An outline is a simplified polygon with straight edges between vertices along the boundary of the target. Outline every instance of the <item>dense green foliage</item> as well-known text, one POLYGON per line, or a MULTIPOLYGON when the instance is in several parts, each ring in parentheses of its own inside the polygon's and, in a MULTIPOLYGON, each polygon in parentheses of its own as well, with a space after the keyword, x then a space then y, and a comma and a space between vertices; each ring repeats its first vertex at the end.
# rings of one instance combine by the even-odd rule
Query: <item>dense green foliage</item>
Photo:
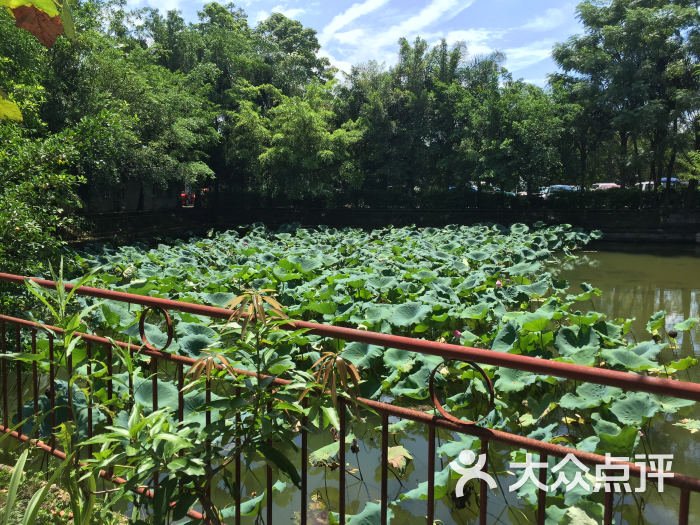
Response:
POLYGON ((204 5, 197 22, 187 24, 175 10, 164 15, 150 8, 129 12, 116 0, 79 2, 73 10, 77 34, 73 42, 61 37, 49 51, 27 32, 14 27, 11 15, 0 13, 0 88, 19 104, 25 118, 22 125, 1 124, 4 134, 46 141, 90 120, 81 142, 81 154, 66 165, 69 175, 86 178, 79 195, 88 206, 109 192, 136 185, 142 193, 136 207, 143 208, 145 195, 163 188, 210 188, 209 204, 242 204, 393 205, 392 199, 376 198, 390 190, 409 203, 419 195, 455 187, 465 191, 479 180, 506 191, 523 190, 564 182, 587 186, 598 180, 615 180, 627 187, 637 181, 675 176, 697 177, 699 87, 697 77, 699 15, 696 2, 663 0, 584 2, 577 8, 585 32, 555 47, 554 58, 564 71, 550 76, 547 90, 516 80, 503 66, 505 55, 471 56, 464 44, 443 42, 431 49, 424 40, 399 40, 397 65, 387 68, 370 61, 341 74, 318 54, 320 48, 315 31, 277 13, 253 28, 241 8, 213 3, 204 5))
MULTIPOLYGON (((269 289, 291 317, 547 359, 671 378, 698 362, 691 357, 679 360, 664 328, 664 312, 656 313, 647 324, 648 338, 630 332, 630 319, 609 319, 594 310, 600 290, 584 282, 577 291, 557 275, 557 269, 591 238, 570 226, 548 227, 516 224, 508 228, 498 225, 452 226, 442 229, 335 230, 323 227, 312 231, 288 225, 273 233, 258 224, 241 235, 235 231, 149 249, 145 244, 119 248, 97 243, 75 254, 70 272, 76 276, 96 272, 93 284, 131 293, 222 306, 250 290, 269 289)), ((359 369, 361 396, 374 399, 388 395, 394 404, 423 407, 428 397, 428 378, 434 367, 444 406, 459 418, 478 419, 487 407, 484 382, 465 363, 445 362, 439 357, 357 343, 346 343, 280 328, 279 323, 250 327, 242 340, 242 326, 233 322, 223 331, 220 321, 171 311, 177 338, 167 350, 198 359, 222 355, 235 367, 291 379, 293 384, 275 392, 236 374, 216 373, 211 405, 204 403, 204 373, 187 392, 184 424, 172 419, 177 406, 177 373, 168 367, 158 370, 158 412, 152 412, 151 365, 147 356, 122 354, 113 374, 118 402, 106 399, 104 349, 93 355, 93 376, 76 376, 72 400, 77 434, 85 438, 88 409, 102 426, 108 414, 115 414, 113 431, 92 441, 108 447, 94 457, 96 470, 113 464, 119 474, 143 484, 157 471, 175 481, 161 484, 167 501, 178 500, 178 516, 198 498, 204 505, 212 473, 205 470, 206 458, 232 457, 233 451, 219 445, 241 439, 235 450, 245 450, 248 463, 260 452, 295 484, 295 469, 279 457, 294 457, 293 432, 302 413, 308 414, 311 428, 338 424, 337 410, 329 396, 311 397, 308 410, 301 407, 297 395, 308 386, 315 362, 327 351, 359 369), (169 444, 163 452, 161 432, 167 432, 169 444), (246 425, 229 425, 238 413, 246 425), (186 459, 174 460, 179 450, 187 450, 186 459), (207 425, 203 411, 210 410, 211 424, 207 425), (272 438, 276 453, 264 444, 272 438), (136 471, 116 465, 140 465, 136 471)), ((484 425, 591 452, 629 457, 647 438, 641 436, 654 419, 687 412, 693 402, 570 381, 528 372, 485 366, 497 392, 496 407, 483 421, 484 425)), ((139 306, 79 297, 86 330, 125 340, 138 337, 139 306)), ((602 495, 581 489, 564 493, 563 486, 548 501, 553 522, 568 523, 576 512, 599 512, 602 495)), ((411 458, 399 441, 411 423, 405 421, 391 428, 397 447, 391 450, 400 477, 411 458)), ((337 467, 337 442, 312 452, 308 459, 315 466, 337 467)), ((438 454, 454 459, 463 448, 479 449, 479 441, 465 436, 440 446, 438 454)), ((448 502, 454 474, 448 466, 436 478, 437 496, 448 502)), ((158 349, 167 339, 156 324, 146 323, 146 335, 158 349)), ((399 501, 425 498, 427 482, 400 494, 399 501)), ((85 347, 73 344, 73 362, 79 371, 86 369, 85 347)), ((526 483, 517 494, 534 507, 537 498, 534 485, 526 483)), ((247 499, 246 513, 258 513, 263 495, 247 499)), ((337 391, 352 403, 349 388, 336 373, 337 391)), ((496 461, 522 461, 524 453, 515 451, 496 461)), ((71 342, 56 343, 57 365, 66 366, 60 348, 71 342)), ((59 405, 66 405, 68 385, 61 383, 59 405)), ((42 336, 37 345, 45 360, 48 341, 42 336)), ((676 324, 676 330, 690 330, 697 320, 676 324)), ((68 314, 63 322, 74 329, 81 324, 68 314)), ((232 515, 229 501, 219 508, 225 517, 232 515)), ((693 429, 697 422, 679 419, 678 424, 693 429)), ((66 421, 67 410, 58 411, 58 425, 66 421)), ((360 424, 348 409, 351 430, 360 424)), ((378 518, 371 502, 364 511, 378 518)), ((28 415, 34 409, 31 400, 25 407, 28 415)))

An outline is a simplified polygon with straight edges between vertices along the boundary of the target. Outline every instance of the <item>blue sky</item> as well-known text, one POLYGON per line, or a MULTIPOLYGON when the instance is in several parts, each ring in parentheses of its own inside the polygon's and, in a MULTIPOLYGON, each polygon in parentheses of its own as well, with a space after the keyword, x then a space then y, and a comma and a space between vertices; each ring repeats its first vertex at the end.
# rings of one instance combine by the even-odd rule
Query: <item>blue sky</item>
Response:
MULTIPOLYGON (((504 51, 507 57, 506 67, 518 78, 544 86, 546 74, 557 70, 551 56, 551 46, 582 30, 575 16, 576 1, 567 3, 549 0, 336 0, 331 2, 314 0, 244 0, 236 4, 245 10, 252 26, 273 12, 279 12, 317 30, 323 53, 335 65, 346 72, 351 65, 374 59, 389 66, 395 63, 398 49, 397 40, 402 36, 411 40, 419 35, 434 45, 444 38, 449 42, 465 41, 470 54, 486 53, 495 50, 504 51)), ((129 6, 134 7, 152 6, 162 10, 179 9, 187 21, 195 21, 204 1, 196 0, 131 0, 129 6)))

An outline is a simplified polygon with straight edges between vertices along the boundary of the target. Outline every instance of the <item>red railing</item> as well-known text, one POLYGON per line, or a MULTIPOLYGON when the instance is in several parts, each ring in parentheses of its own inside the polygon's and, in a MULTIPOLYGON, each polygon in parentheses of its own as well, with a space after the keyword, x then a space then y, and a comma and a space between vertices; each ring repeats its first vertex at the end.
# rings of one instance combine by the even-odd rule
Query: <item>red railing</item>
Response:
MULTIPOLYGON (((311 334, 440 356, 446 359, 486 364, 587 382, 696 401, 700 401, 700 385, 611 370, 595 368, 461 346, 301 321, 290 321, 291 328, 306 329, 311 334)), ((387 483, 388 417, 392 416, 425 424, 429 426, 427 524, 432 525, 434 520, 434 483, 436 444, 435 428, 475 436, 481 440, 481 453, 486 454, 490 441, 538 453, 545 464, 548 456, 563 458, 570 453, 587 465, 619 465, 628 467, 630 475, 637 477, 645 475, 644 468, 628 462, 608 461, 603 456, 536 440, 510 433, 468 424, 440 415, 433 415, 368 399, 359 399, 382 416, 381 469, 381 513, 383 525, 387 523, 387 483)), ((140 305, 147 308, 160 310, 168 320, 168 337, 172 339, 172 327, 166 310, 184 312, 219 319, 229 319, 232 311, 221 308, 87 287, 80 287, 76 294, 140 305)), ((108 376, 111 376, 111 350, 114 344, 151 357, 152 368, 156 369, 158 359, 177 365, 178 387, 178 418, 183 419, 184 368, 195 364, 195 359, 157 350, 147 343, 143 329, 145 309, 140 318, 141 335, 147 348, 88 334, 78 334, 86 342, 89 359, 93 345, 102 345, 108 349, 108 376)), ((46 444, 10 429, 7 359, 0 359, 0 377, 2 384, 3 421, 0 432, 11 432, 16 439, 30 442, 47 453, 63 459, 66 455, 55 448, 55 443, 46 444)), ((41 330, 51 330, 58 335, 63 331, 58 328, 11 317, 0 315, 0 333, 2 354, 6 353, 7 324, 13 324, 18 349, 22 328, 31 330, 32 351, 36 353, 36 333, 41 330)), ((680 489, 679 525, 688 525, 690 492, 700 492, 700 478, 674 473, 663 483, 680 489)), ((308 440, 305 417, 302 423, 301 523, 306 523, 308 502, 307 466, 308 440)), ((339 463, 342 469, 345 465, 344 436, 346 432, 345 409, 339 411, 340 430, 339 463)), ((488 488, 485 480, 480 481, 480 525, 486 525, 488 488)), ((345 523, 345 477, 341 469, 339 484, 339 523, 345 523)), ((267 467, 267 524, 272 522, 272 469, 267 467)), ((604 502, 604 524, 612 524, 613 508, 612 492, 606 492, 604 502)), ((544 525, 546 492, 539 488, 537 524, 544 525)), ((37 365, 34 361, 32 373, 34 413, 38 413, 38 382, 37 365)), ((17 366, 18 422, 22 413, 22 371, 17 366)), ((26 277, 0 273, 0 281, 23 284, 26 277)), ((235 462, 235 482, 241 495, 240 456, 235 462)), ((42 287, 55 289, 55 282, 39 279, 31 279, 42 287)), ((88 437, 92 437, 92 411, 88 410, 88 437)), ((55 408, 55 389, 49 388, 50 407, 55 408)), ((102 477, 118 484, 126 482, 102 472, 102 477)), ((192 510, 187 515, 195 519, 203 519, 202 514, 192 510)), ((543 467, 540 471, 540 482, 545 483, 547 471, 543 467)), ((287 380, 276 378, 272 383, 279 385, 290 384, 287 380)), ((49 358, 52 359, 53 339, 49 334, 49 358)), ((108 398, 113 396, 111 379, 107 384, 108 398)), ((138 489, 141 494, 152 498, 152 491, 138 489)), ((50 385, 55 381, 52 365, 49 371, 50 385)), ((240 523, 240 504, 237 504, 236 524, 240 523)), ((239 374, 255 376, 251 371, 235 370, 239 374)), ((157 377, 154 373, 153 380, 154 395, 157 390, 157 377)), ((157 396, 153 395, 153 410, 157 409, 157 396)), ((52 410, 52 427, 56 420, 52 410)), ((72 370, 70 358, 66 366, 72 370)), ((489 465, 484 465, 482 471, 486 472, 489 465)), ((656 468, 647 468, 652 474, 656 468)), ((68 291, 73 285, 65 285, 68 291)))

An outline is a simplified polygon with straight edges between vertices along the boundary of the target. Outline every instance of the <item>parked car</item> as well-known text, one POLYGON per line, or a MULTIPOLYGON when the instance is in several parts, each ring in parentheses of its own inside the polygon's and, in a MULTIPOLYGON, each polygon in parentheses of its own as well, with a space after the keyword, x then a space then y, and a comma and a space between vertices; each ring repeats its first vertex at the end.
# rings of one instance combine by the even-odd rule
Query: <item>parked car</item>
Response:
POLYGON ((616 188, 620 188, 620 185, 619 185, 615 183, 596 183, 592 185, 592 190, 602 190, 616 188))
POLYGON ((564 191, 573 191, 576 189, 569 185, 553 185, 548 187, 542 195, 543 199, 547 199, 552 193, 564 191))
MULTIPOLYGON (((654 188, 654 181, 645 181, 641 183, 642 187, 642 191, 653 190, 654 188)), ((671 187, 680 187, 686 185, 682 183, 686 181, 681 181, 676 178, 671 178, 671 187)), ((661 178, 660 188, 665 188, 666 184, 667 178, 661 178)), ((640 183, 636 183, 635 187, 639 188, 640 183)))

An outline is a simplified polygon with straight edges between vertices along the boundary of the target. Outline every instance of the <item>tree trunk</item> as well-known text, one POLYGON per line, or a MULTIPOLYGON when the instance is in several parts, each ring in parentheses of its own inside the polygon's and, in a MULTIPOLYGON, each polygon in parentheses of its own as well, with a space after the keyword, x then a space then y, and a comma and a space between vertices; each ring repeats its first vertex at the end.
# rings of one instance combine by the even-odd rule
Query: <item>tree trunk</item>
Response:
POLYGON ((136 211, 143 211, 145 206, 145 197, 143 185, 141 185, 140 188, 139 198, 136 211))
POLYGON ((627 132, 619 132, 620 137, 621 157, 622 161, 620 167, 620 183, 622 189, 626 189, 627 169, 627 158, 628 140, 628 136, 627 132))
POLYGON ((669 198, 669 192, 671 185, 671 180, 673 173, 676 155, 677 146, 675 140, 677 134, 677 130, 678 122, 676 118, 674 121, 674 142, 672 147, 671 154, 667 171, 667 176, 666 185, 667 195, 666 200, 670 199, 669 198))
MULTIPOLYGON (((642 172, 637 166, 637 176, 639 183, 639 189, 638 193, 639 199, 639 209, 642 209, 643 205, 643 187, 642 172)), ((638 146, 636 138, 636 135, 633 135, 632 138, 635 155, 636 162, 638 167, 638 158, 639 153, 638 150, 638 146)))
POLYGON ((689 186, 687 187, 685 203, 685 208, 690 209, 693 203, 693 198, 697 190, 698 186, 698 179, 691 179, 689 182, 689 186))
POLYGON ((581 191, 584 191, 586 187, 586 180, 587 158, 587 143, 585 138, 581 140, 580 147, 580 179, 581 191))

